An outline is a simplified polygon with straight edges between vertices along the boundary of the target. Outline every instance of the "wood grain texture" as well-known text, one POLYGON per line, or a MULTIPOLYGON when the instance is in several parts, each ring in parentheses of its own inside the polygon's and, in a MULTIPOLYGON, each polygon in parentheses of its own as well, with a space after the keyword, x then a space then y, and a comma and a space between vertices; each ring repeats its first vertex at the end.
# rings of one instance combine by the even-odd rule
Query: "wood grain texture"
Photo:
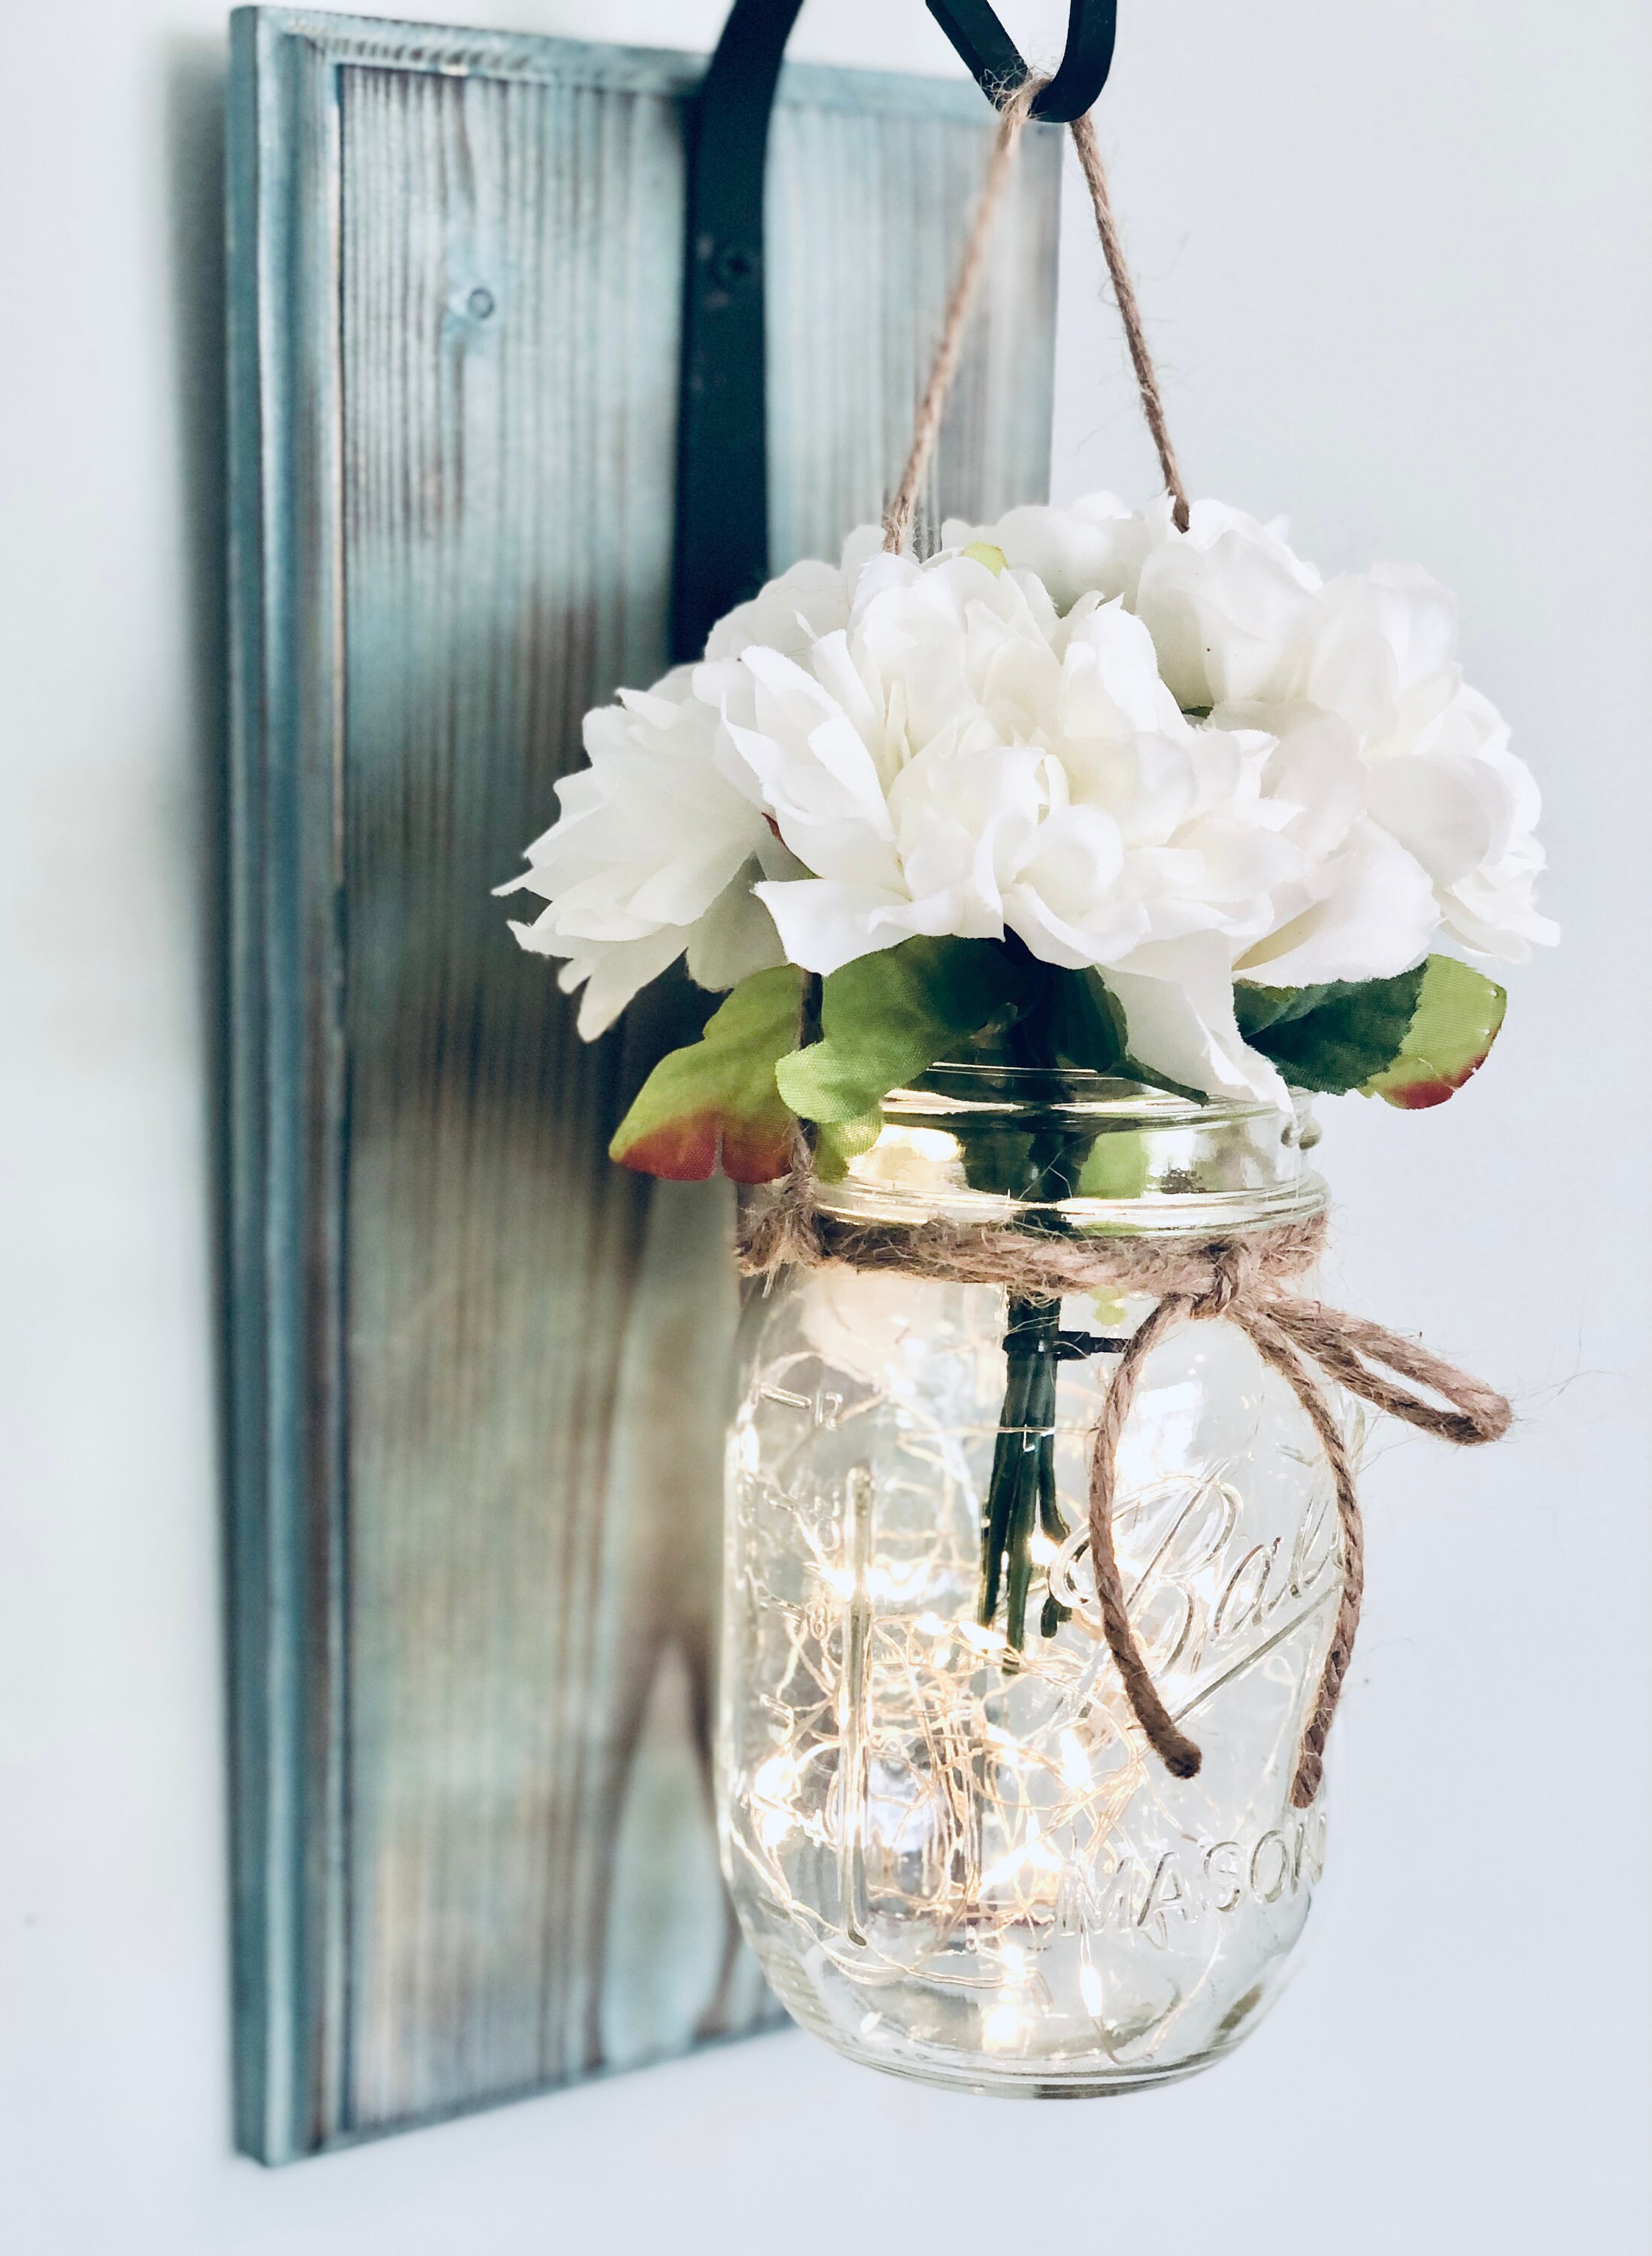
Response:
MULTIPOLYGON (((774 2018, 717 1879, 707 1749, 733 1297, 722 1186, 654 1186, 609 1166, 604 1145, 653 1039, 646 1022, 586 1047, 543 965, 516 950, 491 890, 554 814, 554 781, 579 762, 582 712, 664 667, 681 266, 681 102, 699 67, 692 58, 257 9, 235 18, 230 210, 235 615, 232 1481, 239 2138, 270 2161, 674 2052, 774 2018)), ((775 562, 835 549, 891 484, 992 123, 970 88, 794 67, 784 74, 769 181, 772 517, 775 562)), ((1042 493, 1048 460, 1057 137, 1039 133, 1035 135, 942 445, 929 508, 985 512, 1042 493)))

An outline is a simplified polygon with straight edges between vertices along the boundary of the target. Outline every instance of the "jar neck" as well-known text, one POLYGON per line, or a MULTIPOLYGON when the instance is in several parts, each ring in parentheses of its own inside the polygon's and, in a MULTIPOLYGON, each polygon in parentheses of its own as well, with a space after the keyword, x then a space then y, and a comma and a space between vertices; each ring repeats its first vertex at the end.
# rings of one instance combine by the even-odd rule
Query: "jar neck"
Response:
POLYGON ((820 1208, 844 1219, 917 1224, 928 1220, 1081 1234, 1219 1234, 1290 1220, 1321 1209, 1328 1195, 1305 1160, 1318 1135, 1305 1098, 1288 1114, 1258 1103, 1202 1102, 1105 1075, 1041 1068, 946 1063, 886 1097, 875 1119, 822 1133, 817 1163, 820 1208))

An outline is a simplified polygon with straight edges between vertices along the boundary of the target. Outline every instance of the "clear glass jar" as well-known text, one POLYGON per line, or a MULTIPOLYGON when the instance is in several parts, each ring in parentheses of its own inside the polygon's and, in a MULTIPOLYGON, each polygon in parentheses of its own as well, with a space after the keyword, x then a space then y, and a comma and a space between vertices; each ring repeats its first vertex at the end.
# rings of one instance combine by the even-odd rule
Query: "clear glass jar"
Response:
MULTIPOLYGON (((1299 1403, 1234 1327, 1208 1322, 1174 1331, 1144 1364, 1119 1455, 1116 1542, 1134 1629, 1167 1706, 1204 1750, 1196 1778, 1171 1778, 1144 1741, 1103 1638, 1084 1552, 1090 1436, 1119 1344, 1152 1304, 1074 1296, 1046 1308, 1069 1343, 1041 1403, 1017 1393, 1006 1349, 1012 1315, 1000 1288, 829 1266, 754 1291, 745 1312, 741 1399, 731 1436, 718 1754, 723 1860, 743 1927, 776 1992, 798 2021, 858 2061, 911 2077, 997 2093, 1095 2095, 1183 2076, 1220 2057, 1253 2027, 1279 1990, 1324 1861, 1324 1795, 1303 1813, 1288 1801, 1298 1740, 1327 1648, 1340 1580, 1336 1514, 1329 1474, 1299 1403), (1054 1470, 1015 1558, 984 1541, 1007 1449, 1020 1446, 1054 1470)), ((1325 1193, 1303 1160, 1312 1126, 1257 1106, 1202 1105, 1094 1075, 947 1066, 886 1100, 878 1136, 821 1195, 829 1213, 889 1223, 941 1218, 1091 1232, 1226 1234, 1316 1211, 1325 1193)))

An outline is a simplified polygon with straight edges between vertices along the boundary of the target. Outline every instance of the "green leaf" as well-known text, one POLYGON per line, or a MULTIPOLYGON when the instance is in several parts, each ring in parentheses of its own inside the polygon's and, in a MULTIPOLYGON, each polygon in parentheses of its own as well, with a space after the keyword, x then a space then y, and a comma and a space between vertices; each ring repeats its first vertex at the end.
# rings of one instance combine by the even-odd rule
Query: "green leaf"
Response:
POLYGON ((1398 1058, 1416 1010, 1424 979, 1423 965, 1394 977, 1361 982, 1341 982, 1297 989, 1274 989, 1243 981, 1235 984, 1234 1001, 1239 1027, 1246 1042, 1275 1062, 1288 1082, 1305 1089, 1336 1095, 1362 1087, 1398 1058))
POLYGON ((780 1094, 799 1116, 818 1123, 856 1122, 872 1113, 890 1090, 905 1084, 964 1041, 1014 999, 1018 975, 1005 948, 998 941, 916 936, 891 948, 860 957, 824 978, 822 988, 820 1041, 780 1058, 775 1076, 780 1094))
POLYGON ((1396 978, 1276 990, 1241 981, 1234 988, 1237 1022, 1246 1041, 1276 1062, 1288 1082, 1328 1094, 1356 1089, 1407 1109, 1423 1109, 1445 1101, 1483 1062, 1502 1023, 1507 998, 1502 988, 1453 959, 1436 955, 1396 978))
POLYGON ((1082 1197, 1124 1201, 1143 1195, 1148 1185, 1148 1160, 1147 1140, 1139 1131, 1110 1130, 1098 1134, 1086 1157, 1076 1189, 1082 1197))
POLYGON ((787 1171, 794 1118, 776 1088, 775 1062, 796 1042, 800 974, 791 966, 752 973, 738 985, 708 1021, 701 1040, 670 1053, 653 1068, 611 1143, 610 1157, 631 1168, 672 1180, 704 1180, 720 1167, 730 1180, 748 1183, 769 1181, 787 1171))
POLYGON ((1041 1014, 1034 1028, 1051 1065, 1118 1075, 1126 1070, 1126 1043, 1123 1012, 1097 972, 1056 969, 1050 976, 1041 1014))
POLYGON ((1379 1096, 1401 1109, 1425 1109, 1444 1102, 1474 1073, 1486 1058, 1502 1025, 1507 998, 1503 988, 1452 958, 1430 956, 1426 962, 1418 1003, 1398 1053, 1389 1064, 1361 1084, 1362 1094, 1379 1096))
POLYGON ((815 1155, 815 1173, 818 1181, 830 1184, 844 1181, 851 1161, 872 1150, 884 1127, 880 1112, 844 1123, 818 1124, 815 1155))

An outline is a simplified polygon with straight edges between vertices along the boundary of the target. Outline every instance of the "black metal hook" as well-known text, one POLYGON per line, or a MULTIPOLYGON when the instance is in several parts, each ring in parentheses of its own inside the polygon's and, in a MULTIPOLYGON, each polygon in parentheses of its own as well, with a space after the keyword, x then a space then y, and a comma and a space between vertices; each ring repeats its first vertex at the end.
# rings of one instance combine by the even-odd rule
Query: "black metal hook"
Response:
MULTIPOLYGON (((1070 0, 1066 47, 1059 67, 1034 100, 1030 114, 1035 121, 1068 124, 1089 111, 1102 92, 1110 73, 1116 37, 1116 0, 1070 0)), ((999 105, 1027 77, 1028 67, 986 0, 926 0, 928 9, 989 98, 999 105)))
MULTIPOLYGON (((769 122, 784 48, 802 0, 735 0, 688 119, 687 236, 671 624, 671 654, 678 663, 698 657, 712 624, 759 587, 767 572, 763 187, 769 122)), ((1092 106, 1109 76, 1114 43, 1117 0, 1070 0, 1069 34, 1063 60, 1031 106, 1034 120, 1069 123, 1092 106)), ((931 12, 990 99, 999 106, 1027 74, 1027 66, 986 0, 926 0, 931 12)))

